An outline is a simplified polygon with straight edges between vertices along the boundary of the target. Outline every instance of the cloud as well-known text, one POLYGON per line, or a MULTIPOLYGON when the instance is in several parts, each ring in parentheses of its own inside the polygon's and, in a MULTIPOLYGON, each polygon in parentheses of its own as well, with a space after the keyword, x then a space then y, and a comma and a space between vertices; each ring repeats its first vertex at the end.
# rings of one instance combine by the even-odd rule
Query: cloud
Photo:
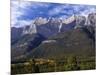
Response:
POLYGON ((41 2, 43 3, 39 2, 34 2, 34 4, 32 6, 35 8, 44 7, 48 8, 49 7, 49 3, 45 3, 41 2))
POLYGON ((74 8, 73 9, 76 15, 84 15, 85 16, 89 14, 90 13, 96 13, 96 6, 92 5, 76 5, 72 7, 74 8))
POLYGON ((58 18, 62 19, 65 19, 69 16, 65 15, 63 15, 58 18))
MULTIPOLYGON (((46 3, 30 2, 24 1, 11 1, 11 26, 16 26, 20 26, 22 24, 23 27, 23 24, 26 25, 30 22, 32 21, 30 20, 26 20, 21 16, 25 16, 28 17, 29 15, 30 12, 34 14, 35 8, 37 11, 38 8, 43 7, 48 8, 48 4, 46 3), (31 9, 34 8, 34 11, 31 9), (26 16, 27 14, 28 16, 26 16), (27 21, 28 21, 28 22, 27 23, 27 21), (21 22, 22 22, 22 23, 21 24, 21 22), (20 24, 20 25, 19 25, 19 24, 20 24)), ((44 12, 39 12, 41 14, 44 12)))
POLYGON ((61 13, 67 13, 67 11, 63 10, 68 6, 64 5, 61 5, 57 6, 52 9, 48 11, 48 14, 51 16, 61 13))
POLYGON ((89 8, 89 7, 80 14, 83 15, 81 14, 86 15, 87 14, 88 15, 90 13, 96 13, 96 8, 95 7, 89 8))
MULTIPOLYGON (((29 2, 24 2, 23 4, 23 1, 20 5, 20 2, 16 1, 11 1, 11 26, 13 26, 17 25, 18 27, 17 23, 18 25, 20 21, 21 23, 21 20, 18 19, 19 17, 25 14, 25 9, 31 5, 29 2)), ((24 23, 25 23, 26 22, 24 22, 24 23)), ((22 21, 22 22, 23 22, 23 21, 22 21)))
POLYGON ((67 18, 74 14, 81 15, 86 15, 90 13, 91 12, 96 12, 96 7, 91 5, 85 5, 69 4, 63 4, 53 3, 37 2, 22 1, 18 2, 20 1, 13 1, 15 0, 11 1, 11 26, 15 26, 19 27, 17 26, 22 26, 30 24, 34 18, 35 19, 37 17, 55 17, 53 16, 61 18, 67 18))
POLYGON ((16 27, 23 27, 23 26, 32 24, 32 21, 34 20, 20 20, 16 23, 16 27))
POLYGON ((96 9, 94 5, 83 5, 79 4, 81 5, 77 4, 59 4, 59 6, 57 6, 50 10, 48 12, 49 15, 52 16, 63 13, 65 15, 79 14, 77 15, 81 14, 87 14, 92 12, 96 12, 96 9))

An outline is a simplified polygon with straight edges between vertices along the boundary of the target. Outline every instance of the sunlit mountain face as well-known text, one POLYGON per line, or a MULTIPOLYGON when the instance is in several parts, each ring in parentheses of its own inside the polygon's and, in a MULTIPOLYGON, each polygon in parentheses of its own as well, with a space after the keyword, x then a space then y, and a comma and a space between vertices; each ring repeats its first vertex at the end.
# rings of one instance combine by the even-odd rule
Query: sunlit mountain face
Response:
MULTIPOLYGON (((95 5, 91 5, 71 4, 66 4, 54 3, 27 1, 19 1, 21 2, 16 1, 12 0, 14 1, 11 1, 11 53, 12 73, 33 73, 38 72, 29 67, 30 64, 34 65, 33 64, 33 62, 29 60, 33 60, 33 58, 35 62, 34 63, 35 66, 38 66, 40 70, 40 72, 49 72, 49 70, 53 72, 54 72, 55 66, 52 64, 57 64, 59 70, 56 71, 62 70, 60 71, 78 70, 95 69, 95 55, 96 49, 95 51, 96 31, 96 7, 95 5), (69 62, 70 57, 71 57, 75 56, 75 62, 79 63, 78 64, 72 65, 69 66, 68 60, 69 62), (26 70, 25 65, 27 63, 27 67, 30 68, 26 70), (47 67, 45 70, 40 68, 44 68, 47 67), (18 69, 17 70, 17 65, 20 68, 18 69), (51 65, 53 69, 49 69, 51 68, 51 65), (24 66, 21 65, 25 64, 24 65, 24 66), (89 66, 86 65, 90 64, 89 65, 89 66), (67 66, 68 66, 69 67, 64 67, 67 66), (63 68, 61 67, 64 66, 63 68)), ((74 62, 72 61, 71 61, 72 63, 74 62)))

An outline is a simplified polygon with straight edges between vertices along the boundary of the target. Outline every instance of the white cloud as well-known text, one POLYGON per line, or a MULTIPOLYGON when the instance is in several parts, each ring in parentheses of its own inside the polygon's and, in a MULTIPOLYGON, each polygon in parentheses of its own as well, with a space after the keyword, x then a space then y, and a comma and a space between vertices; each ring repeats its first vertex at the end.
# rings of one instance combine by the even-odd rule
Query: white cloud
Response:
MULTIPOLYGON (((22 27, 24 23, 25 25, 29 23, 30 21, 31 23, 31 19, 29 22, 29 19, 27 23, 27 20, 19 20, 18 18, 22 16, 23 15, 25 15, 27 9, 31 9, 29 7, 33 6, 32 7, 32 8, 36 8, 36 9, 40 7, 47 7, 48 9, 49 5, 47 3, 43 3, 39 2, 41 3, 36 2, 35 1, 33 5, 33 2, 23 1, 11 1, 11 26, 20 26, 18 24, 22 25, 22 27)), ((39 13, 42 14, 42 12, 39 13)))
POLYGON ((41 2, 43 3, 39 2, 34 2, 34 6, 32 6, 36 8, 41 7, 47 7, 48 9, 49 5, 50 4, 46 3, 41 2))
MULTIPOLYGON (((49 11, 48 14, 52 16, 53 15, 60 14, 58 13, 63 13, 67 15, 68 14, 74 14, 72 13, 77 14, 84 12, 86 12, 86 11, 87 9, 87 12, 91 11, 91 8, 94 12, 95 8, 93 6, 89 5, 81 5, 77 4, 79 5, 69 4, 65 4, 63 5, 57 6, 49 11), (68 9, 68 10, 67 11, 67 9, 68 9)), ((84 13, 86 14, 88 13, 86 13, 84 13)))
POLYGON ((57 6, 49 11, 48 14, 52 16, 53 15, 55 15, 61 13, 67 13, 67 11, 63 10, 68 6, 66 5, 59 5, 61 6, 57 6))
POLYGON ((65 19, 69 16, 65 15, 63 15, 58 18, 62 19, 65 19))
POLYGON ((18 23, 18 27, 21 27, 26 25, 30 25, 31 24, 33 20, 19 20, 18 23))
POLYGON ((96 9, 94 8, 87 8, 84 12, 83 10, 83 14, 95 13, 96 13, 96 9))
MULTIPOLYGON (((15 26, 17 24, 21 23, 20 22, 20 20, 18 18, 25 13, 24 9, 29 6, 31 5, 27 2, 25 2, 23 3, 22 1, 21 5, 19 1, 11 1, 11 26, 15 26), (24 10, 21 10, 22 9, 24 10)), ((25 25, 25 22, 24 23, 25 25)), ((17 25, 17 26, 18 26, 19 25, 17 25)))
POLYGON ((18 12, 19 6, 18 8, 19 3, 15 1, 11 1, 11 26, 15 25, 17 21, 17 19, 21 14, 22 13, 18 12))
POLYGON ((73 7, 75 12, 75 14, 86 16, 90 13, 96 13, 96 9, 95 6, 89 5, 77 5, 73 7), (83 10, 82 11, 82 9, 83 9, 83 10))
POLYGON ((94 9, 90 9, 86 10, 82 12, 81 11, 79 15, 82 15, 87 17, 88 15, 88 14, 92 13, 96 13, 94 9))

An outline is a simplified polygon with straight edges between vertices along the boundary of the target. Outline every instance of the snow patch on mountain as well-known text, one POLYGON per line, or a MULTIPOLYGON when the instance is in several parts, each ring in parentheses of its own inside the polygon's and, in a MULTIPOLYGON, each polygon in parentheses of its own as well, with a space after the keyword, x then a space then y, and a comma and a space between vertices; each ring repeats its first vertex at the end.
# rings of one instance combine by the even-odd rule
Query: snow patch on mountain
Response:
POLYGON ((70 16, 69 18, 65 19, 62 20, 62 23, 67 24, 68 24, 74 21, 75 19, 75 15, 70 16))
POLYGON ((46 43, 55 43, 57 41, 55 40, 46 40, 42 42, 43 44, 46 43))

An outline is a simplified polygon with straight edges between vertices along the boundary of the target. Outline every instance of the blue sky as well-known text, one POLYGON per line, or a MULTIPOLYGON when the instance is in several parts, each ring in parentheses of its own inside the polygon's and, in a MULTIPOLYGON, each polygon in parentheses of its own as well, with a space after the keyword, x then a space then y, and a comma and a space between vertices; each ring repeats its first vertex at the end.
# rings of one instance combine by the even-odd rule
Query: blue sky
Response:
POLYGON ((31 24, 34 18, 35 19, 37 17, 43 17, 47 18, 51 17, 62 18, 67 18, 73 14, 82 15, 87 15, 92 12, 95 13, 96 11, 96 6, 94 5, 81 5, 77 4, 79 5, 75 4, 67 4, 51 3, 38 2, 26 1, 19 1, 21 2, 15 1, 11 1, 11 26, 15 26, 18 27, 31 24))

